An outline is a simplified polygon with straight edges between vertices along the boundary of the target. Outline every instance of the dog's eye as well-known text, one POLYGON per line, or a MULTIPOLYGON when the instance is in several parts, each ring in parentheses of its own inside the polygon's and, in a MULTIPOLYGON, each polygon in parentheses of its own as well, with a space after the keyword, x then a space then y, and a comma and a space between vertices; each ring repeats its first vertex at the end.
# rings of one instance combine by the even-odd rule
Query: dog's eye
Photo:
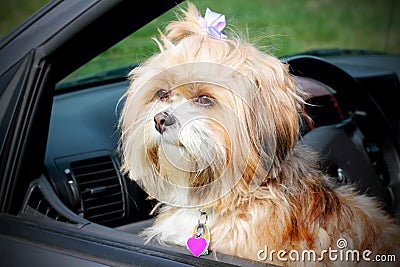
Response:
POLYGON ((201 95, 199 96, 195 98, 194 97, 194 102, 199 104, 203 106, 209 106, 213 104, 213 98, 207 95, 201 95))
POLYGON ((167 90, 163 89, 159 89, 155 94, 156 97, 160 99, 164 99, 168 97, 169 96, 169 92, 167 90))

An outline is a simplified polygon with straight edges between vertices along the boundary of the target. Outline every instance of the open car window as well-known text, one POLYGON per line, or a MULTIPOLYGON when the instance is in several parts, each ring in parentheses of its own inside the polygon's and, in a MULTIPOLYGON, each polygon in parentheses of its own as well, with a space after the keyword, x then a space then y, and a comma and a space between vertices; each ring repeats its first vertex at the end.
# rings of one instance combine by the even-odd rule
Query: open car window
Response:
POLYGON ((165 25, 173 18, 176 7, 155 19, 140 29, 136 31, 120 42, 116 44, 87 63, 79 68, 59 82, 56 86, 56 90, 73 86, 80 86, 87 84, 111 80, 121 78, 125 78, 128 71, 138 63, 143 61, 157 51, 157 46, 151 38, 156 37, 157 29, 163 25, 165 25))
MULTIPOLYGON (((278 57, 286 56, 306 52, 312 55, 340 55, 346 53, 358 53, 362 54, 379 52, 398 53, 400 49, 399 43, 400 35, 396 29, 400 28, 399 7, 394 1, 381 1, 367 4, 363 1, 357 1, 349 2, 344 0, 336 1, 307 1, 303 2, 291 1, 256 1, 248 2, 223 0, 219 1, 195 0, 194 2, 202 11, 211 6, 214 11, 222 10, 226 16, 229 30, 234 32, 240 29, 237 33, 245 36, 261 49, 278 57)), ((60 89, 109 80, 121 79, 132 68, 158 51, 158 47, 152 38, 158 37, 158 29, 162 30, 174 16, 178 9, 182 8, 185 2, 168 11, 148 24, 113 46, 73 72, 58 83, 55 89, 60 89)))

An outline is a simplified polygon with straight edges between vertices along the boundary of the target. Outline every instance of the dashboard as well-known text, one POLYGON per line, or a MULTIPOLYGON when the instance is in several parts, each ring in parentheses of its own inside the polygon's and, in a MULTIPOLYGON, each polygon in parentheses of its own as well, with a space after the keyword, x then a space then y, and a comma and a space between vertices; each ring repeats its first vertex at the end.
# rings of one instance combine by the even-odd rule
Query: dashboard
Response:
POLYGON ((57 194, 66 206, 84 218, 103 225, 111 226, 123 224, 127 222, 141 219, 146 215, 149 204, 145 199, 145 194, 136 184, 120 174, 119 169, 119 159, 117 150, 119 135, 117 127, 118 119, 118 102, 128 86, 128 81, 123 81, 58 95, 54 97, 45 164, 47 168, 51 182, 57 194))

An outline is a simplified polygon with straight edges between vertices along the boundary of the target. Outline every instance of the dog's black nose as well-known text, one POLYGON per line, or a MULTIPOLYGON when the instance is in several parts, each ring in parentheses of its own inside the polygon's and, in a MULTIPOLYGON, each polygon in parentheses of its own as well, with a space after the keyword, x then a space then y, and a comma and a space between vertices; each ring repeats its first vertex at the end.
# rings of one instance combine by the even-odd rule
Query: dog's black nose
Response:
POLYGON ((166 127, 174 124, 175 122, 175 120, 173 116, 168 113, 164 111, 159 113, 154 116, 155 127, 158 132, 162 133, 165 131, 166 127))

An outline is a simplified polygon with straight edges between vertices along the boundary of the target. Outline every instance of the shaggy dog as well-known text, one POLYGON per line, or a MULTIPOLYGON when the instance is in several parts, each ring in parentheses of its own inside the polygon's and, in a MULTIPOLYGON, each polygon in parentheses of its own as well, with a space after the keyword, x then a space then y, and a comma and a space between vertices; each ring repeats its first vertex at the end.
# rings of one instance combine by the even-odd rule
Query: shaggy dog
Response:
POLYGON ((162 203, 153 226, 142 232, 149 239, 155 238, 162 242, 186 246, 196 256, 207 253, 207 249, 237 256, 282 265, 349 265, 357 262, 332 259, 328 252, 336 251, 343 253, 354 250, 367 253, 370 259, 379 254, 398 254, 400 241, 399 228, 373 198, 358 194, 351 186, 334 187, 316 165, 317 159, 313 152, 299 145, 299 115, 303 109, 305 96, 288 71, 288 67, 275 57, 261 52, 240 37, 228 38, 221 29, 224 25, 208 21, 222 16, 208 10, 208 18, 201 17, 196 7, 190 3, 177 20, 170 23, 157 42, 161 51, 130 72, 131 83, 124 97, 125 102, 120 118, 122 170, 141 185, 149 195, 162 203), (313 250, 316 258, 303 261, 297 257, 305 250, 313 250))

